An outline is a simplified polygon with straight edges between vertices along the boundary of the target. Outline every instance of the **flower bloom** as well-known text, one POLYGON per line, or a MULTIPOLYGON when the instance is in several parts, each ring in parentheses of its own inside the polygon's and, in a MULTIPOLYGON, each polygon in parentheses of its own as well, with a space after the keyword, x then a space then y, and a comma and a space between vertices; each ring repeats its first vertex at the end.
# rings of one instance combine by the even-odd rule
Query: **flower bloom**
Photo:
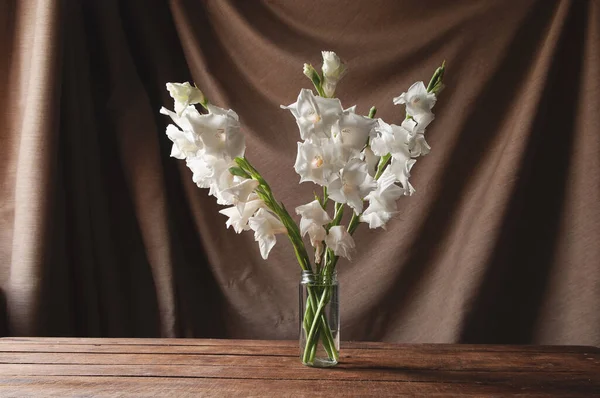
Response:
POLYGON ((345 226, 335 226, 331 227, 325 240, 328 248, 332 249, 335 255, 344 257, 351 261, 351 255, 355 248, 355 244, 353 239, 351 235, 346 230, 345 226))
POLYGON ((248 219, 248 224, 254 232, 255 241, 258 242, 262 258, 266 260, 271 250, 276 243, 276 234, 286 233, 287 231, 284 225, 273 215, 273 214, 261 207, 253 216, 248 219))
POLYGON ((377 126, 377 121, 375 120, 355 113, 353 108, 350 108, 342 113, 337 122, 332 127, 332 132, 333 138, 340 143, 344 147, 359 153, 365 146, 368 138, 372 131, 377 126))
POLYGON ((240 130, 238 115, 233 110, 226 110, 212 105, 208 105, 209 114, 191 114, 189 120, 193 130, 201 139, 204 145, 205 154, 232 159, 239 156, 242 156, 245 150, 245 139, 240 130))
POLYGON ((193 86, 188 82, 183 83, 167 83, 166 86, 171 96, 174 100, 175 104, 174 105, 175 111, 179 116, 189 105, 198 104, 202 104, 206 103, 206 99, 204 95, 197 87, 193 86))
POLYGON ((362 213, 363 205, 363 198, 370 192, 375 189, 377 185, 374 179, 369 175, 367 163, 356 158, 349 161, 340 172, 331 182, 328 187, 329 197, 339 203, 347 203, 358 214, 362 213))
POLYGON ((326 140, 322 144, 318 145, 311 142, 298 142, 298 148, 296 161, 294 167, 295 171, 301 176, 300 182, 310 181, 322 186, 327 184, 331 175, 341 168, 340 162, 341 158, 339 147, 334 144, 326 140))
POLYGON ((415 189, 409 184, 410 171, 416 160, 412 159, 409 144, 411 132, 406 129, 411 125, 403 124, 404 126, 390 125, 379 119, 376 131, 378 135, 372 139, 371 147, 375 155, 383 156, 391 153, 392 159, 390 169, 396 176, 396 180, 400 182, 405 191, 405 195, 412 195, 415 189))
POLYGON ((389 220, 397 211, 397 206, 396 201, 405 194, 404 190, 399 187, 395 184, 396 177, 388 166, 377 181, 377 189, 369 193, 366 198, 369 202, 369 207, 361 214, 360 221, 368 223, 371 229, 382 227, 385 229, 385 225, 389 220))
POLYGON ((407 119, 401 124, 405 129, 409 131, 408 144, 409 150, 412 157, 416 157, 423 156, 429 153, 431 148, 425 139, 424 132, 425 134, 425 125, 418 123, 412 119, 407 119))
POLYGON ((172 124, 168 124, 166 131, 168 137, 173 143, 173 144, 170 156, 179 159, 184 159, 195 156, 203 149, 203 144, 199 137, 190 131, 185 131, 181 130, 172 124))
POLYGON ((222 190, 221 193, 222 197, 228 202, 236 206, 240 215, 244 213, 244 208, 251 195, 258 186, 259 182, 255 180, 251 179, 245 179, 240 182, 228 188, 222 190))
POLYGON ((227 228, 233 227, 234 231, 239 234, 243 231, 246 231, 250 229, 248 222, 249 220, 259 208, 264 207, 264 202, 259 199, 255 198, 248 201, 246 204, 242 213, 240 213, 237 206, 226 208, 218 211, 229 218, 226 223, 227 228))
POLYGON ((317 200, 315 200, 305 205, 299 206, 296 209, 296 213, 301 216, 300 227, 301 236, 303 237, 308 233, 310 238, 311 244, 315 249, 315 262, 319 264, 323 250, 323 242, 326 236, 326 232, 323 226, 332 221, 331 219, 317 200))
POLYGON ((423 81, 420 81, 415 83, 409 88, 407 92, 403 92, 400 96, 394 98, 393 103, 397 105, 400 104, 405 104, 407 113, 413 117, 419 117, 431 114, 431 110, 436 102, 436 96, 432 93, 428 93, 423 81))
POLYGON ((299 128, 302 140, 311 140, 315 138, 330 138, 332 125, 336 122, 343 111, 340 101, 336 99, 325 98, 314 95, 311 90, 306 89, 302 89, 296 102, 288 106, 281 106, 282 109, 288 109, 296 119, 297 124, 299 128))

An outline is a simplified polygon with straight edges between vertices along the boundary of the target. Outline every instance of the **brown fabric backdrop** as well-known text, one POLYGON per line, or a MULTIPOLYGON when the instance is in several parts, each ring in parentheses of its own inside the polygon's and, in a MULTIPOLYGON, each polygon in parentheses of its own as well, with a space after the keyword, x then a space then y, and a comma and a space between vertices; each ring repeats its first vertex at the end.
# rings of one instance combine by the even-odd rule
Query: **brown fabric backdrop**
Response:
POLYGON ((401 113, 390 101, 416 80, 427 80, 440 61, 447 60, 447 86, 435 108, 437 119, 428 131, 432 153, 418 162, 412 180, 418 194, 400 201, 400 215, 389 224, 387 232, 361 227, 355 236, 360 246, 354 262, 339 263, 343 339, 425 342, 600 344, 600 1, 521 1, 294 1, 2 0, 0 4, 0 280, 4 335, 179 336, 292 339, 296 337, 298 268, 288 242, 281 238, 267 262, 262 261, 251 233, 237 235, 226 227, 214 199, 195 187, 183 162, 169 158, 170 144, 163 131, 169 120, 157 112, 161 106, 173 106, 164 85, 168 81, 194 80, 217 105, 234 108, 242 118, 248 145, 247 155, 271 183, 279 199, 291 209, 310 200, 312 184, 299 184, 293 169, 298 134, 293 118, 278 105, 294 102, 300 88, 310 86, 301 72, 303 62, 320 63, 320 50, 333 49, 347 61, 350 71, 337 91, 345 107, 356 103, 363 114, 374 104, 386 121, 400 123, 401 113))

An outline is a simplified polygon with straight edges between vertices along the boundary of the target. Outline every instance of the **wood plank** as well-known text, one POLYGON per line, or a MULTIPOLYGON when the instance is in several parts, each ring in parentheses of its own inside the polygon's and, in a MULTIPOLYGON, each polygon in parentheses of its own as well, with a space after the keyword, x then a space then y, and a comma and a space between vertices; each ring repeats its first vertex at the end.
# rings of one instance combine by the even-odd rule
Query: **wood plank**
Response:
POLYGON ((242 346, 261 347, 298 347, 298 341, 294 340, 253 340, 231 339, 207 339, 185 338, 83 338, 61 337, 5 337, 0 339, 0 345, 12 342, 16 343, 43 344, 105 345, 151 345, 172 346, 176 345, 187 346, 234 346, 238 347, 242 346))
MULTIPOLYGON (((4 344, 12 342, 20 343, 41 344, 107 345, 160 345, 173 346, 177 345, 186 346, 233 346, 238 347, 242 346, 261 347, 298 347, 298 342, 294 340, 253 340, 231 339, 205 339, 183 338, 83 338, 61 337, 6 337, 0 339, 0 347, 4 344)), ((452 344, 410 344, 352 341, 343 341, 342 348, 375 350, 382 349, 402 349, 414 347, 427 351, 456 351, 463 352, 467 351, 484 352, 594 352, 600 353, 600 348, 591 346, 552 346, 522 345, 486 345, 452 344)))
POLYGON ((341 365, 332 369, 317 369, 301 366, 299 359, 299 350, 295 341, 210 340, 202 339, 81 339, 59 338, 0 338, 0 396, 67 396, 71 395, 118 396, 212 396, 313 396, 334 395, 339 396, 458 395, 503 395, 512 394, 545 396, 549 394, 589 396, 600 396, 600 350, 594 347, 472 346, 430 344, 422 345, 404 345, 373 343, 343 343, 341 365))
POLYGON ((19 344, 0 344, 0 352, 42 352, 85 353, 106 353, 110 354, 123 353, 129 353, 168 354, 172 353, 189 354, 237 355, 291 356, 295 357, 299 356, 299 347, 271 347, 249 346, 224 346, 202 345, 111 345, 98 344, 96 345, 78 344, 39 344, 21 343, 19 344))
POLYGON ((302 365, 290 366, 250 367, 243 365, 236 366, 176 365, 65 365, 60 364, 50 365, 11 364, 0 366, 0 377, 11 376, 27 377, 32 376, 80 376, 89 377, 100 376, 123 377, 157 377, 223 379, 304 380, 359 381, 432 382, 491 384, 505 384, 524 388, 545 387, 551 388, 568 386, 572 389, 583 389, 600 393, 600 380, 590 372, 579 373, 569 372, 539 372, 535 373, 513 372, 478 372, 364 368, 356 369, 345 367, 330 369, 319 369, 304 367, 302 365))
MULTIPOLYGON (((12 353, 0 353, 0 364, 115 364, 128 365, 153 364, 188 365, 201 364, 234 365, 243 364, 247 366, 270 366, 274 363, 280 365, 293 365, 298 363, 298 357, 278 357, 276 363, 271 356, 255 355, 218 355, 204 354, 200 355, 188 354, 157 354, 119 353, 107 355, 102 353, 41 353, 16 352, 12 353)), ((342 354, 342 365, 349 367, 363 367, 372 366, 379 367, 412 369, 416 368, 427 369, 435 369, 426 361, 415 361, 413 357, 398 356, 379 358, 373 358, 365 355, 352 357, 342 354)), ((558 367, 551 362, 537 371, 581 371, 581 369, 597 370, 600 359, 596 356, 588 356, 584 354, 568 354, 563 357, 565 366, 558 367)), ((465 355, 461 360, 460 370, 485 370, 476 363, 469 363, 469 357, 465 355)), ((449 363, 447 358, 445 363, 436 358, 431 358, 437 369, 455 369, 456 366, 449 363)), ((502 368, 490 365, 487 370, 521 370, 507 365, 502 368)), ((553 358, 558 362, 561 358, 553 358)), ((538 366, 535 362, 531 367, 538 366)), ((530 360, 537 361, 539 357, 530 360)))
MULTIPOLYGON (((342 353, 340 366, 357 369, 373 367, 389 369, 406 369, 478 371, 584 372, 588 371, 600 373, 600 357, 583 354, 570 354, 557 358, 544 359, 542 355, 525 357, 506 356, 493 358, 463 354, 460 359, 455 357, 407 356, 403 355, 380 357, 370 357, 366 355, 351 357, 342 353)), ((261 355, 160 354, 118 353, 109 355, 102 353, 39 353, 17 352, 15 353, 0 353, 0 367, 4 364, 65 364, 130 365, 159 364, 172 365, 267 366, 293 366, 299 363, 299 357, 279 357, 275 360, 271 356, 261 355)))
MULTIPOLYGON (((8 347, 16 351, 0 351, 0 363, 18 363, 131 364, 136 365, 150 362, 156 364, 211 364, 230 365, 251 363, 255 366, 263 366, 270 363, 291 364, 298 363, 299 352, 297 348, 287 348, 279 347, 272 350, 254 347, 174 346, 133 346, 57 345, 47 346, 20 344, 8 347)), ((413 369, 466 370, 493 371, 548 371, 561 372, 593 370, 600 374, 600 354, 576 353, 529 353, 497 352, 471 352, 457 353, 444 351, 438 352, 423 352, 417 347, 410 347, 402 350, 379 350, 375 351, 347 349, 341 352, 341 362, 350 367, 373 367, 413 369)))
POLYGON ((468 383, 431 382, 391 382, 312 380, 247 380, 146 377, 72 377, 66 376, 46 377, 0 377, 0 396, 52 396, 139 397, 172 396, 180 397, 195 396, 214 396, 218 397, 251 396, 302 397, 341 396, 345 397, 370 396, 386 397, 391 396, 447 396, 451 395, 472 396, 504 396, 510 394, 533 397, 547 396, 551 393, 572 396, 590 396, 588 391, 574 390, 569 386, 549 389, 537 387, 525 387, 517 385, 495 385, 468 383))

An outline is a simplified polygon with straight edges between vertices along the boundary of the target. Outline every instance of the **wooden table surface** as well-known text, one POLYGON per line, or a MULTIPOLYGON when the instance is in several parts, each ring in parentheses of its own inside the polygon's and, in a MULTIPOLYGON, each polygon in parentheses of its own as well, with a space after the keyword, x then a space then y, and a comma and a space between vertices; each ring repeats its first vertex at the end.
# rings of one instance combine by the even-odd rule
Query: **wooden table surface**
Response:
POLYGON ((313 369, 300 364, 297 342, 279 341, 185 339, 98 339, 76 338, 2 338, 0 342, 0 396, 26 396, 30 397, 53 396, 175 396, 269 396, 276 397, 295 396, 389 396, 410 395, 441 396, 474 395, 478 396, 519 394, 525 396, 600 396, 600 349, 592 347, 456 345, 405 345, 378 343, 342 343, 341 364, 332 369, 313 369))

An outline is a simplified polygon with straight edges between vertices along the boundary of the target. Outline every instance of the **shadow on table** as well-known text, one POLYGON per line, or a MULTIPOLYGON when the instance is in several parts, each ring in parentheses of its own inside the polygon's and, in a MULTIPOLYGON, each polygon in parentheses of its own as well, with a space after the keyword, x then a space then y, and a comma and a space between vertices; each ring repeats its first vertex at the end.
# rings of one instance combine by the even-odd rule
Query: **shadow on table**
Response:
POLYGON ((515 371, 501 371, 470 369, 461 370, 421 369, 412 369, 407 367, 385 366, 376 366, 357 364, 340 364, 336 367, 330 369, 335 373, 354 372, 359 373, 355 377, 364 377, 365 380, 378 381, 421 383, 460 384, 478 386, 498 387, 499 392, 506 393, 510 391, 531 392, 533 393, 543 391, 554 394, 564 395, 600 393, 600 383, 591 376, 592 373, 572 372, 543 372, 534 370, 530 371, 519 370, 515 371))

